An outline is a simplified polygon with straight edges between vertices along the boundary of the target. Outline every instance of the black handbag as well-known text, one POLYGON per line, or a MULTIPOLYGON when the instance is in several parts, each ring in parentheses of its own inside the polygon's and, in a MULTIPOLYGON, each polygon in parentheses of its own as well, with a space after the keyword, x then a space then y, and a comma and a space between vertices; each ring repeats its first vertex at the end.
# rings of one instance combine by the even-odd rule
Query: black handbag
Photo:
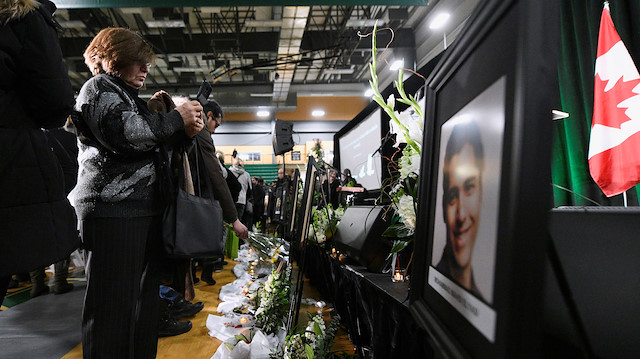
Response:
POLYGON ((187 152, 182 150, 183 158, 182 165, 183 173, 179 176, 175 199, 166 208, 163 215, 163 244, 166 255, 173 258, 202 258, 222 256, 224 252, 223 223, 223 214, 219 201, 214 198, 211 183, 207 172, 200 173, 198 157, 199 151, 196 139, 194 148, 196 160, 196 175, 198 179, 198 193, 195 193, 187 152), (201 182, 206 182, 210 198, 201 197, 201 182))

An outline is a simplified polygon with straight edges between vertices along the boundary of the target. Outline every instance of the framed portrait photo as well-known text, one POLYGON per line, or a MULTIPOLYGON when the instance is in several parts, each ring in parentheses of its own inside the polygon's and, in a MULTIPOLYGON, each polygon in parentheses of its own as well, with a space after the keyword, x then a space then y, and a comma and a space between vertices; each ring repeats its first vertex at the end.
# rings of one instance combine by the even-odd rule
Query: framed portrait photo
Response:
POLYGON ((444 56, 428 80, 426 88, 425 135, 423 145, 414 258, 416 262, 411 281, 411 309, 427 331, 435 347, 446 358, 517 358, 537 357, 536 345, 541 335, 540 320, 544 273, 545 244, 548 237, 547 217, 551 202, 550 177, 551 111, 556 99, 557 80, 554 47, 557 29, 555 1, 481 1, 461 34, 444 56))
MULTIPOLYGON (((295 236, 290 245, 290 253, 297 253, 297 267, 292 271, 291 280, 290 304, 286 327, 288 333, 295 328, 298 322, 300 308, 304 281, 303 276, 306 267, 305 260, 305 251, 307 246, 309 230, 312 219, 312 211, 314 194, 318 192, 318 164, 312 156, 308 156, 306 175, 302 198, 298 198, 301 202, 300 212, 296 221, 298 229, 295 236)), ((297 182, 296 184, 296 194, 297 192, 297 182)))

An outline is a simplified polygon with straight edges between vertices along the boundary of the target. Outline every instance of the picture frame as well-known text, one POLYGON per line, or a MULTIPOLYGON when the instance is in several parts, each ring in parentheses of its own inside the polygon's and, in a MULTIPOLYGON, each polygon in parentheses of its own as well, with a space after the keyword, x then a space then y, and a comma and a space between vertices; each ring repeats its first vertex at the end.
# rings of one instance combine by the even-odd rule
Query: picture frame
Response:
POLYGON ((551 111, 556 100, 557 78, 554 47, 557 43, 557 2, 487 0, 479 3, 452 47, 445 54, 427 81, 425 121, 415 240, 414 261, 411 280, 410 307, 420 325, 426 329, 435 348, 445 358, 538 358, 542 329, 541 323, 547 217, 551 205, 550 170, 551 135, 551 111))
POLYGON ((288 215, 288 228, 287 235, 290 239, 296 236, 296 229, 298 210, 297 206, 299 199, 298 187, 300 180, 300 171, 296 168, 294 171, 293 179, 291 183, 290 190, 292 191, 291 195, 290 206, 290 211, 288 215))
POLYGON ((312 210, 313 202, 319 170, 318 164, 312 156, 308 157, 306 174, 303 193, 301 200, 301 212, 297 222, 297 226, 299 231, 290 246, 290 253, 297 253, 297 270, 292 270, 291 279, 292 284, 290 294, 290 305, 286 328, 288 334, 297 325, 302 297, 304 279, 303 276, 305 269, 305 250, 307 246, 309 229, 312 219, 312 210))

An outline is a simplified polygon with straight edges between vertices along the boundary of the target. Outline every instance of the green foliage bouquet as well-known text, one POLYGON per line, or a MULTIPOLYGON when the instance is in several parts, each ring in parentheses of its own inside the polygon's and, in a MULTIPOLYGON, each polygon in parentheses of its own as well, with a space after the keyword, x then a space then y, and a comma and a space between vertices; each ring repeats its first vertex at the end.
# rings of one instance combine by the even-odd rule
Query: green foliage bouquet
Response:
POLYGON ((315 207, 312 212, 313 214, 313 222, 312 231, 309 231, 309 238, 321 246, 323 246, 336 230, 339 223, 344 214, 345 209, 340 205, 337 209, 333 209, 332 204, 329 204, 324 208, 319 209, 315 207))
POLYGON ((340 319, 339 315, 333 316, 327 326, 321 315, 310 316, 310 319, 304 331, 291 333, 285 340, 282 353, 275 353, 273 358, 296 359, 324 359, 343 358, 348 356, 337 353, 331 352, 333 341, 337 332, 340 319))
POLYGON ((255 314, 256 326, 261 328, 267 334, 271 334, 276 333, 279 329, 285 325, 289 309, 290 288, 291 284, 289 280, 289 269, 282 270, 282 265, 277 269, 273 269, 263 287, 260 291, 259 304, 255 314))

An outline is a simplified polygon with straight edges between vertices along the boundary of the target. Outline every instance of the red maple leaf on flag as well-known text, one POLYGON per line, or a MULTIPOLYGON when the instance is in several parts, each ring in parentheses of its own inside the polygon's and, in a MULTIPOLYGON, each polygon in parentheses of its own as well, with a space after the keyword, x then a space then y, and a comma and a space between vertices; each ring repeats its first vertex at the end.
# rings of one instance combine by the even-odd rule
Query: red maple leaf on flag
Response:
POLYGON ((608 5, 605 5, 601 19, 598 42, 597 57, 595 66, 594 107, 588 158, 591 176, 608 197, 624 192, 640 182, 640 77, 631 57, 616 31, 609 13, 608 5))

